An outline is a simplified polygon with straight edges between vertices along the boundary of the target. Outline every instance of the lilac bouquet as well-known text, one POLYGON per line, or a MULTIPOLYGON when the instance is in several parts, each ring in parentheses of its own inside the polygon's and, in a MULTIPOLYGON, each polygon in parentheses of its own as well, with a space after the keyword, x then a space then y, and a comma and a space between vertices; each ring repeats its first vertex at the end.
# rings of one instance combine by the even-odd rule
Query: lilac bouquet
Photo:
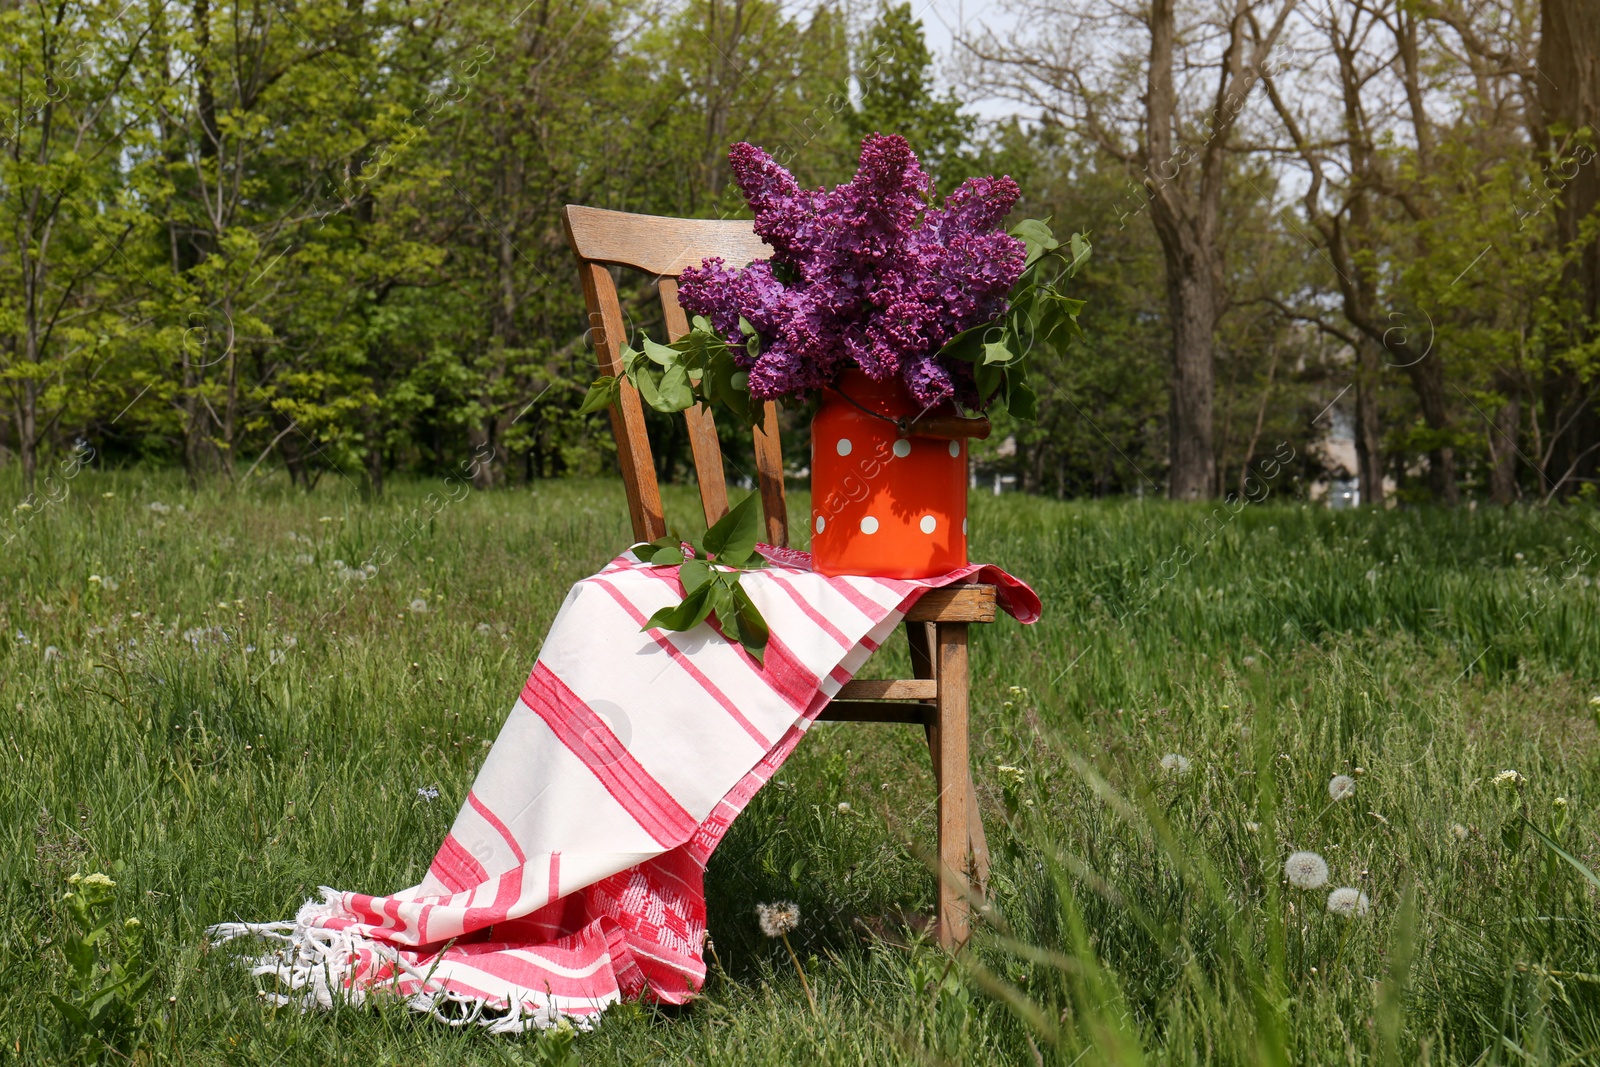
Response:
POLYGON ((836 384, 845 369, 857 368, 876 381, 899 380, 925 409, 949 401, 968 409, 1005 411, 1024 420, 1034 418, 1035 396, 1025 379, 1027 359, 1039 344, 1061 344, 1075 333, 1080 301, 1066 297, 1057 286, 1087 258, 1090 246, 1080 233, 1059 242, 1044 221, 1026 219, 1007 232, 1000 227, 1021 194, 1011 177, 969 179, 936 207, 933 185, 903 137, 874 133, 863 142, 856 177, 832 190, 806 190, 763 150, 743 142, 730 149, 731 172, 755 215, 754 230, 772 250, 772 257, 736 269, 715 258, 682 273, 678 301, 693 317, 691 333, 670 345, 642 340, 642 351, 623 346, 623 375, 596 380, 579 413, 599 410, 617 401, 623 377, 635 385, 644 401, 661 412, 682 411, 697 402, 723 404, 750 424, 759 421, 764 401, 809 394, 836 384))
POLYGON ((731 270, 717 258, 682 274, 679 300, 686 311, 704 315, 723 338, 740 338, 742 319, 761 340, 758 354, 734 357, 747 374, 750 396, 759 401, 805 393, 831 385, 845 367, 856 366, 876 381, 900 377, 918 402, 929 407, 952 397, 974 406, 978 400, 971 363, 940 357, 943 346, 963 331, 993 321, 1008 308, 1007 296, 1025 267, 1026 245, 999 227, 1021 194, 1010 177, 968 179, 938 207, 929 206, 934 187, 903 136, 877 134, 864 140, 856 177, 831 191, 802 189, 790 173, 759 148, 744 142, 733 146, 728 156, 733 177, 755 213, 755 231, 773 250, 773 258, 731 270))

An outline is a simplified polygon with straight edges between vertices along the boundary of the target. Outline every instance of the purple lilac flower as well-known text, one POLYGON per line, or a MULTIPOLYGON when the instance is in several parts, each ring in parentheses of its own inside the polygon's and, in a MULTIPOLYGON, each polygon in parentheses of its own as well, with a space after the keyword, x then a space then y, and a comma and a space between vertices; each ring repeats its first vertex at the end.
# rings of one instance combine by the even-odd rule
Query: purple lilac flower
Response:
POLYGON ((930 405, 952 397, 976 401, 970 364, 938 360, 937 351, 957 333, 993 320, 1008 309, 1007 294, 1022 271, 1024 244, 998 228, 1021 193, 1010 177, 970 179, 935 207, 932 183, 902 136, 875 134, 863 141, 856 177, 831 191, 802 189, 790 173, 759 148, 743 142, 729 150, 730 169, 755 214, 755 231, 775 251, 772 259, 733 270, 715 258, 682 274, 679 298, 686 311, 707 316, 720 334, 732 341, 740 340, 738 321, 742 315, 761 336, 761 353, 753 359, 740 350, 735 357, 749 373, 751 395, 760 400, 806 392, 831 384, 843 369, 854 365, 878 381, 899 377, 918 401, 930 405))

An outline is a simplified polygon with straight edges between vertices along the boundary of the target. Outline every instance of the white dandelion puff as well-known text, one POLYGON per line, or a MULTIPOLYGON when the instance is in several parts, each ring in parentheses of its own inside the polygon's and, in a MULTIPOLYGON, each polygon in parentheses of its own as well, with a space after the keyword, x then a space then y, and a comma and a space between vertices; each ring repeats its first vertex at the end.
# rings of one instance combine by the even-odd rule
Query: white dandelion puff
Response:
POLYGON ((1180 777, 1188 775, 1192 769, 1191 761, 1183 755, 1175 753, 1168 753, 1161 758, 1160 765, 1164 771, 1180 777))
POLYGON ((790 902, 779 902, 770 904, 758 904, 755 910, 762 933, 769 938, 779 938, 796 929, 800 920, 800 911, 797 904, 790 902))
POLYGON ((851 805, 847 802, 840 802, 837 806, 837 810, 839 814, 850 814, 852 810, 851 805))
POLYGON ((1356 788, 1355 779, 1347 775, 1340 774, 1333 777, 1329 782, 1327 787, 1330 798, 1335 802, 1343 800, 1354 795, 1356 788))
POLYGON ((1347 917, 1365 916, 1370 909, 1369 899, 1365 893, 1353 887, 1339 887, 1330 893, 1327 903, 1327 909, 1330 913, 1347 917))
POLYGON ((1468 839, 1470 833, 1467 827, 1459 823, 1456 823, 1451 826, 1450 831, 1455 838, 1459 841, 1464 842, 1468 839))
POLYGON ((422 598, 414 598, 409 605, 409 610, 413 613, 420 614, 428 612, 429 608, 428 602, 422 598))
POLYGON ((1319 854, 1308 851, 1298 851, 1289 856, 1284 867, 1285 876, 1292 886, 1305 890, 1314 890, 1326 884, 1329 872, 1327 862, 1319 854))

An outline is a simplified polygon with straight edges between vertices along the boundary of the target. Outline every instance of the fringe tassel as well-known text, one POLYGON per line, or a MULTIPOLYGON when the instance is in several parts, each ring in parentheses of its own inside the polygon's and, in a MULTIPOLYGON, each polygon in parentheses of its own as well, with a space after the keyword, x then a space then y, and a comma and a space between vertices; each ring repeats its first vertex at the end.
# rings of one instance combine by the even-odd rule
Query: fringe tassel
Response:
POLYGON ((342 914, 339 891, 321 886, 322 901, 307 900, 292 922, 246 923, 218 923, 205 931, 215 945, 246 937, 282 945, 277 951, 239 961, 256 977, 271 976, 285 992, 264 993, 265 1000, 278 1006, 298 1006, 301 1011, 332 1010, 338 1003, 356 1007, 366 1002, 370 989, 399 994, 402 975, 415 981, 418 991, 404 997, 409 1007, 450 1026, 482 1025, 492 1033, 518 1033, 564 1026, 587 1031, 593 1028, 596 1016, 575 1016, 563 1012, 552 1003, 508 999, 502 1003, 451 992, 430 970, 424 971, 411 964, 392 946, 348 931, 332 930, 315 921, 342 914), (394 977, 385 982, 371 983, 369 977, 387 965, 394 977))

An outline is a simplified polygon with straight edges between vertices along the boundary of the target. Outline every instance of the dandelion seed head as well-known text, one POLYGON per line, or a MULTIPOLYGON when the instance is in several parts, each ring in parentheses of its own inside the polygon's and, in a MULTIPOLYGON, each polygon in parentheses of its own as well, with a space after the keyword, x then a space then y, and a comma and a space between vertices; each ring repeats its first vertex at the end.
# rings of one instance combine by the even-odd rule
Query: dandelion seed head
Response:
POLYGON ((412 599, 409 605, 409 610, 413 613, 426 613, 429 609, 428 602, 421 597, 412 599))
POLYGON ((1330 913, 1347 917, 1365 916, 1370 909, 1369 899, 1365 893, 1353 887, 1340 887, 1332 891, 1328 898, 1327 909, 1330 913))
POLYGON ((1291 885, 1304 890, 1314 890, 1326 884, 1329 872, 1325 859, 1315 852, 1299 851, 1289 855, 1284 867, 1285 876, 1291 885))
POLYGON ((837 810, 839 814, 849 814, 852 810, 851 805, 847 802, 840 802, 837 806, 837 810))
POLYGON ((1463 842, 1467 840, 1469 836, 1469 829, 1460 823, 1456 823, 1451 826, 1450 831, 1457 840, 1463 842))
POLYGON ((758 904, 755 910, 762 933, 769 938, 775 938, 783 936, 797 928, 800 920, 800 912, 797 904, 790 902, 777 902, 769 904, 758 904))
POLYGON ((1191 761, 1183 755, 1175 753, 1168 753, 1161 758, 1160 765, 1164 771, 1180 777, 1188 775, 1192 769, 1191 761))
POLYGON ((1355 779, 1347 775, 1340 774, 1333 777, 1329 782, 1327 787, 1330 798, 1335 802, 1343 800, 1354 795, 1356 788, 1355 779))

